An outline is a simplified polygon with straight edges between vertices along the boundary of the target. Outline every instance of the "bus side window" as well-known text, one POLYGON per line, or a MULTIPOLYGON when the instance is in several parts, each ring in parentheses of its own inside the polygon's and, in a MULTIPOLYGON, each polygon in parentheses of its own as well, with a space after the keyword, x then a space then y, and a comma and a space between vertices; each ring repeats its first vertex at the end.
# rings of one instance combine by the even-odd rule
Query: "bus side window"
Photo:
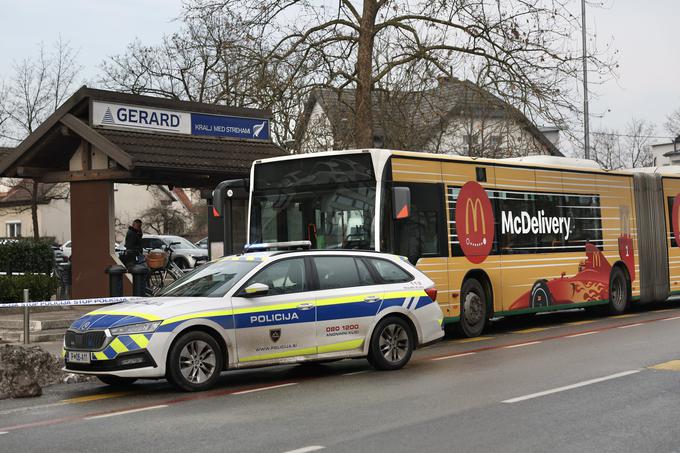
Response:
POLYGON ((411 196, 411 215, 406 219, 394 220, 394 253, 408 257, 409 261, 414 264, 422 257, 433 257, 448 256, 445 237, 446 232, 445 225, 445 215, 443 197, 444 186, 440 184, 418 183, 409 183, 405 184, 400 182, 400 186, 410 187, 411 196))

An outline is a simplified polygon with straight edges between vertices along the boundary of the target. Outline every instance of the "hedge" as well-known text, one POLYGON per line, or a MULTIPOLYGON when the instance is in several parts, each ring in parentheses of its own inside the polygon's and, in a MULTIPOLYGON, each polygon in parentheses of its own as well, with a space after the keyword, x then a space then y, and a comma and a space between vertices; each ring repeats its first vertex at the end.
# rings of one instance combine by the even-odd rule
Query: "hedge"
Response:
POLYGON ((0 302, 7 303, 23 302, 23 290, 28 288, 30 300, 37 301, 50 300, 51 296, 56 292, 58 285, 58 280, 55 276, 36 274, 28 274, 24 275, 0 276, 0 302))
POLYGON ((55 264, 54 252, 49 242, 45 240, 32 240, 28 239, 14 240, 0 240, 0 272, 4 272, 8 274, 17 273, 41 273, 48 274, 53 271, 55 264))

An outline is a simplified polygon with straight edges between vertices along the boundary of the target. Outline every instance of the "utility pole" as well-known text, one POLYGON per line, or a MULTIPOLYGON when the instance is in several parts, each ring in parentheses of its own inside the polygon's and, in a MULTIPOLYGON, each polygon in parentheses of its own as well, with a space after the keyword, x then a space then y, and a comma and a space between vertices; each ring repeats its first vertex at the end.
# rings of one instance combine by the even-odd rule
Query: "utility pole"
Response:
POLYGON ((584 102, 584 155, 585 159, 589 159, 590 157, 589 123, 589 111, 588 92, 587 69, 587 54, 586 31, 586 7, 585 0, 581 0, 582 12, 582 27, 583 67, 583 80, 584 102))

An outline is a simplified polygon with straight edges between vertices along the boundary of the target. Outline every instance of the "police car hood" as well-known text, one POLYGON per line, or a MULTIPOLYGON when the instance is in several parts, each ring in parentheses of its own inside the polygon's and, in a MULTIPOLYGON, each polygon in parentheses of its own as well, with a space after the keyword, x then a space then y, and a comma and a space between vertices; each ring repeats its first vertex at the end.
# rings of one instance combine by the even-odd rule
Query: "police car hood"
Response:
POLYGON ((199 312, 227 308, 223 298, 203 297, 160 297, 158 298, 149 298, 112 305, 90 312, 73 322, 70 328, 74 330, 98 330, 152 321, 165 320, 178 316, 199 312))

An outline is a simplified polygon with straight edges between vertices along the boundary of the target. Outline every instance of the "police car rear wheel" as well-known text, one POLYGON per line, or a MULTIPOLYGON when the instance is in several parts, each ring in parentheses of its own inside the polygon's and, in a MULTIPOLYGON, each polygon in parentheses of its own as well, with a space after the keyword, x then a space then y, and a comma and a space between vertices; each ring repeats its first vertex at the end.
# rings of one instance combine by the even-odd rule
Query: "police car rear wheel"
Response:
POLYGON ((376 368, 380 370, 393 370, 401 368, 409 361, 413 351, 414 343, 413 333, 410 327, 403 319, 396 317, 387 317, 379 322, 374 331, 371 341, 368 358, 369 362, 376 368))
POLYGON ((110 375, 98 375, 97 378, 103 383, 112 386, 122 387, 130 385, 137 381, 137 378, 128 378, 110 375))
POLYGON ((201 391, 212 387, 218 379, 223 366, 223 355, 219 346, 213 337, 204 332, 194 331, 184 335, 175 342, 170 352, 168 364, 168 380, 181 389, 187 391, 201 391))

